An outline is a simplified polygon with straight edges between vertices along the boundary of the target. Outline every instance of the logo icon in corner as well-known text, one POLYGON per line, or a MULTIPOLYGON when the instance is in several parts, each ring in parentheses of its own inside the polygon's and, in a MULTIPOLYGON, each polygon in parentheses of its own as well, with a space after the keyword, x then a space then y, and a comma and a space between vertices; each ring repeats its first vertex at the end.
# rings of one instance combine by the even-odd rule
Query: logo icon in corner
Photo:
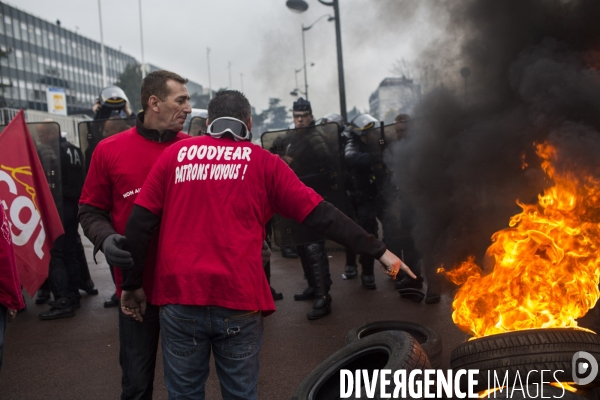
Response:
POLYGON ((584 351, 579 351, 573 355, 572 362, 572 376, 575 383, 579 385, 586 385, 592 383, 598 374, 598 362, 592 354, 584 351))

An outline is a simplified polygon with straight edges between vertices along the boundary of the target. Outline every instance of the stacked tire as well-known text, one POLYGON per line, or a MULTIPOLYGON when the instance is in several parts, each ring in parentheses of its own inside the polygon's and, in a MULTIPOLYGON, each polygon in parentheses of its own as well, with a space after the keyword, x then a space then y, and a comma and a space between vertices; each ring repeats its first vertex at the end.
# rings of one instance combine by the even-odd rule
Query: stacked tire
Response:
POLYGON ((409 333, 420 345, 428 357, 432 368, 437 369, 441 365, 442 357, 442 343, 441 339, 437 333, 428 327, 415 323, 404 321, 378 321, 351 329, 346 336, 346 343, 350 344, 363 339, 380 332, 400 331, 409 333))
MULTIPOLYGON (((451 354, 451 369, 478 369, 480 378, 475 390, 482 391, 494 386, 494 376, 499 376, 501 382, 506 374, 510 386, 520 377, 525 385, 525 378, 540 385, 542 381, 542 370, 546 371, 544 377, 545 381, 573 382, 574 373, 573 368, 577 369, 574 357, 575 353, 585 352, 589 354, 592 359, 600 360, 600 337, 592 332, 573 328, 554 328, 550 329, 534 329, 511 332, 484 337, 469 341, 455 348, 451 354)), ((580 388, 584 389, 600 385, 600 374, 597 374, 591 383, 580 388)), ((579 391, 575 394, 568 392, 565 398, 584 398, 576 394, 585 392, 579 391)), ((467 383, 465 379, 461 384, 461 388, 466 389, 467 383)))

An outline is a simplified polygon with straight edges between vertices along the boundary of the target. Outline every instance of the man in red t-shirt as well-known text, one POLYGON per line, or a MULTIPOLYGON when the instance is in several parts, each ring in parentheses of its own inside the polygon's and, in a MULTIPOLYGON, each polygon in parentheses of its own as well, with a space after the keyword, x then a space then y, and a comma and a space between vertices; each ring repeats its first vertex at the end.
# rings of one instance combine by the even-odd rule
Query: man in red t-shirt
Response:
POLYGON ((13 247, 11 229, 3 207, 0 205, 1 222, 0 223, 0 323, 0 371, 2 366, 4 343, 4 338, 6 327, 6 323, 13 320, 16 316, 18 310, 23 309, 25 306, 21 292, 15 256, 13 247))
POLYGON ((249 141, 252 123, 249 103, 242 93, 228 90, 217 93, 208 105, 209 123, 208 134, 178 143, 166 150, 157 161, 136 200, 125 231, 134 262, 132 270, 124 270, 122 311, 137 320, 145 320, 147 312, 146 295, 152 295, 153 304, 161 306, 161 332, 166 384, 170 398, 204 398, 204 387, 209 371, 209 360, 212 349, 224 399, 256 399, 259 356, 263 334, 263 318, 276 310, 262 266, 260 249, 265 236, 264 225, 276 212, 317 230, 340 243, 373 256, 381 261, 390 275, 395 276, 401 268, 411 275, 410 269, 373 236, 368 234, 299 180, 296 175, 281 159, 249 141), (146 291, 145 262, 150 237, 159 223, 161 227, 154 290, 151 294, 146 291))
MULTIPOLYGON (((141 91, 142 113, 138 114, 135 127, 102 140, 94 151, 80 199, 79 218, 85 234, 94 243, 94 254, 101 248, 109 265, 116 267, 131 267, 132 261, 130 253, 122 249, 126 240, 124 236, 125 226, 137 195, 156 160, 167 147, 189 136, 180 132, 187 115, 191 112, 188 92, 185 86, 188 80, 170 71, 157 71, 148 75, 143 81, 141 91)), ((152 399, 154 373, 160 328, 157 307, 151 297, 156 256, 158 233, 147 257, 144 273, 144 287, 149 295, 146 319, 142 322, 134 321, 120 312, 119 319, 120 361, 122 371, 122 399, 152 399)), ((117 285, 117 295, 121 296, 120 289, 122 277, 120 268, 114 268, 115 281, 117 285)))

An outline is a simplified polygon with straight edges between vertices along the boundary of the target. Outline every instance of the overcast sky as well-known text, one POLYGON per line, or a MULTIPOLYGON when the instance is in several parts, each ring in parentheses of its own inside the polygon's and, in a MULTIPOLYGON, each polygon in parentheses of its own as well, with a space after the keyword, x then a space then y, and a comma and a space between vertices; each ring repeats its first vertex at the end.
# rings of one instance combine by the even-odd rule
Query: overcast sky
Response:
MULTIPOLYGON (((231 62, 231 87, 241 91, 241 74, 243 74, 243 89, 252 104, 259 111, 266 108, 270 97, 277 97, 290 107, 294 99, 289 93, 296 86, 294 70, 302 67, 302 47, 301 24, 308 26, 324 14, 333 14, 333 8, 322 5, 316 0, 307 0, 310 9, 301 14, 291 12, 285 5, 285 0, 142 0, 145 61, 176 72, 208 88, 207 46, 210 50, 211 87, 216 88, 229 86, 228 62, 231 62)), ((398 59, 414 60, 420 48, 443 34, 438 24, 433 23, 427 9, 416 1, 384 0, 340 0, 341 25, 348 111, 355 105, 361 110, 368 110, 368 98, 385 77, 392 76, 392 67, 398 59)), ((306 33, 307 63, 315 63, 308 71, 309 97, 316 117, 339 111, 337 65, 334 23, 324 18, 306 33)), ((48 21, 60 20, 63 27, 95 40, 100 41, 98 0, 10 0, 5 2, 48 21)), ((121 50, 142 61, 138 0, 101 0, 105 45, 121 50)), ((299 88, 304 89, 303 73, 298 73, 299 88)))

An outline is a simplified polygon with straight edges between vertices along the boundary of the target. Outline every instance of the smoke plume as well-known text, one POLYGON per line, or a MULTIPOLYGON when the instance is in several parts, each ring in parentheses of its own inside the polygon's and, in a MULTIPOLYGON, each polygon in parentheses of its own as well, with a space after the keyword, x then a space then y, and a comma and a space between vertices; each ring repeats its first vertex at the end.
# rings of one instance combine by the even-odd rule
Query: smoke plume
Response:
POLYGON ((426 268, 430 271, 440 266, 451 267, 473 253, 481 263, 494 232, 507 226, 509 217, 520 210, 514 201, 535 202, 539 193, 552 183, 541 170, 534 144, 547 140, 559 149, 559 168, 582 168, 598 175, 600 152, 600 25, 596 20, 600 12, 600 2, 589 0, 570 0, 543 2, 533 0, 493 1, 465 0, 431 3, 431 15, 444 15, 446 37, 420 50, 419 63, 442 65, 443 84, 423 96, 414 113, 409 137, 386 153, 386 162, 397 171, 396 182, 414 209, 415 225, 412 232, 426 268), (466 79, 459 73, 465 66, 471 71, 466 79))

